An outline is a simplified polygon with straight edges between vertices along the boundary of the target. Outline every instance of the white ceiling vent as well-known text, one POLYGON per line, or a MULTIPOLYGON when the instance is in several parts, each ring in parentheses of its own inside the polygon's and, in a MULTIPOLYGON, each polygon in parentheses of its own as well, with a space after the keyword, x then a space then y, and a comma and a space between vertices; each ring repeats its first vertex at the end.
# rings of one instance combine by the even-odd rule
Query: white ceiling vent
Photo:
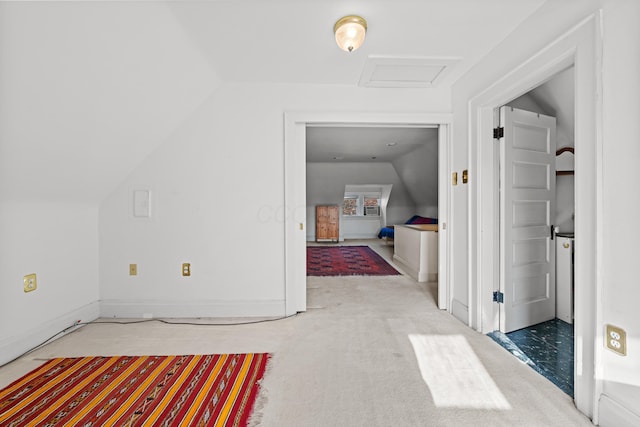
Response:
POLYGON ((449 71, 454 64, 460 61, 460 58, 450 58, 403 56, 383 56, 369 55, 359 82, 359 86, 370 87, 407 88, 424 88, 436 86, 449 71))

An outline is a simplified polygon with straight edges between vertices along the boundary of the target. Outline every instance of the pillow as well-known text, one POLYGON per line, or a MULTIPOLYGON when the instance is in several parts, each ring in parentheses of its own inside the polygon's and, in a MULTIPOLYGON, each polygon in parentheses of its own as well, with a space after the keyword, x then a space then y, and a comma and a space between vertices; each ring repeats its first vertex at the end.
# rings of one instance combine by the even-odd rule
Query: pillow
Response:
POLYGON ((437 218, 430 218, 422 217, 418 215, 415 215, 407 221, 406 224, 437 224, 438 222, 437 218))

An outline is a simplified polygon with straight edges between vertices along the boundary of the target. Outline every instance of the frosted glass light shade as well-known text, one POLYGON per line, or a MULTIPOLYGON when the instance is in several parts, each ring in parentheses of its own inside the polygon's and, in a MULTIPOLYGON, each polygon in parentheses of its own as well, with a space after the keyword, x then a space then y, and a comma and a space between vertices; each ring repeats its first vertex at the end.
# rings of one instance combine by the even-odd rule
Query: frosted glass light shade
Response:
POLYGON ((364 41, 367 27, 366 19, 353 15, 342 17, 334 24, 334 30, 336 42, 341 49, 348 52, 358 49, 364 41))

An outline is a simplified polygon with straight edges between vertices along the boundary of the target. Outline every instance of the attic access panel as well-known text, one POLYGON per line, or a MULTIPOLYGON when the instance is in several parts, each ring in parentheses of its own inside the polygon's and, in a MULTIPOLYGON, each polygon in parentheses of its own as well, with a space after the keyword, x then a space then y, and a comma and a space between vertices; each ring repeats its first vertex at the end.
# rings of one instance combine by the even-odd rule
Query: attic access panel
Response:
POLYGON ((408 88, 424 88, 436 86, 438 82, 442 79, 459 60, 458 58, 411 57, 387 56, 369 56, 363 70, 359 84, 360 86, 369 87, 408 88))

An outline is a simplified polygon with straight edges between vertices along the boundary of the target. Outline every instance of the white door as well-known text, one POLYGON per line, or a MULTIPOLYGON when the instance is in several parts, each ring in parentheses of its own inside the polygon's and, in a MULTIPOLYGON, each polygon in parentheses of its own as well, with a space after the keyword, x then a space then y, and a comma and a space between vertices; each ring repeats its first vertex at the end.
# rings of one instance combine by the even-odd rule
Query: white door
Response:
POLYGON ((555 172, 556 118, 503 106, 500 110, 500 120, 504 135, 500 139, 500 217, 501 254, 500 289, 503 294, 503 302, 500 306, 500 330, 506 333, 555 318, 555 245, 553 241, 552 222, 555 215, 555 172))

